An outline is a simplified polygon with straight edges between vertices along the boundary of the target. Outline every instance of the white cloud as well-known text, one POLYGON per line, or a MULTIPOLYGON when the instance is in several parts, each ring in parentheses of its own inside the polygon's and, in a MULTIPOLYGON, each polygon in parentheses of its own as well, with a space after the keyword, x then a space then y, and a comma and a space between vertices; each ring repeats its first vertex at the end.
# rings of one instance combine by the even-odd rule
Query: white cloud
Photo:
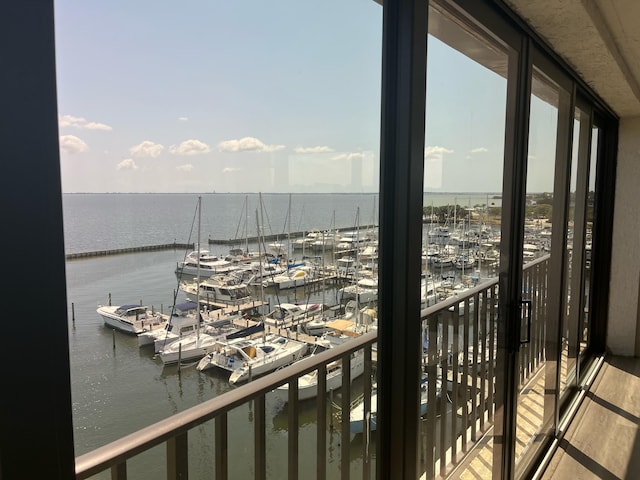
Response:
POLYGON ((176 170, 184 172, 191 172, 194 168, 192 164, 185 164, 176 167, 176 170))
POLYGON ((98 130, 111 131, 112 127, 108 125, 101 123, 93 122, 89 122, 85 124, 83 128, 93 130, 98 130))
POLYGON ((223 174, 235 172, 237 171, 241 171, 243 169, 239 168, 229 167, 225 167, 222 171, 223 174))
POLYGON ((194 139, 190 139, 179 143, 181 144, 177 146, 173 145, 169 147, 170 152, 177 155, 183 155, 188 156, 202 154, 210 152, 210 147, 206 144, 198 140, 194 139))
POLYGON ((270 152, 282 150, 286 148, 284 145, 267 145, 258 139, 253 137, 245 137, 238 140, 229 140, 221 142, 217 145, 220 152, 240 152, 244 151, 265 152, 270 152))
POLYGON ((454 153, 454 151, 446 148, 447 147, 433 146, 426 146, 424 152, 425 158, 432 156, 438 156, 444 154, 449 154, 454 153))
POLYGON ((182 122, 184 122, 188 121, 188 117, 178 117, 178 120, 182 122))
POLYGON ((479 153, 483 153, 488 152, 488 149, 484 147, 479 147, 471 150, 470 153, 474 154, 479 153))
POLYGON ((326 153, 332 152, 335 151, 331 148, 327 146, 317 146, 313 147, 298 147, 294 149, 295 153, 307 154, 326 153))
POLYGON ((113 128, 110 126, 102 123, 94 122, 88 122, 85 118, 79 117, 75 117, 71 115, 64 115, 59 118, 59 127, 63 128, 71 126, 81 129, 100 130, 110 131, 113 128))
POLYGON ((129 149, 129 152, 135 157, 150 157, 154 158, 160 155, 164 148, 164 146, 160 144, 157 144, 149 140, 145 140, 139 144, 134 146, 129 149))
POLYGON ((118 163, 116 167, 117 170, 137 170, 139 167, 134 163, 136 162, 132 159, 125 159, 118 163))
POLYGON ((66 153, 73 154, 80 153, 88 150, 88 145, 84 141, 77 137, 73 135, 64 135, 59 138, 60 147, 61 151, 66 153))
POLYGON ((331 160, 349 160, 360 159, 364 159, 366 155, 363 153, 355 152, 353 153, 344 153, 336 155, 332 157, 331 156, 331 160))

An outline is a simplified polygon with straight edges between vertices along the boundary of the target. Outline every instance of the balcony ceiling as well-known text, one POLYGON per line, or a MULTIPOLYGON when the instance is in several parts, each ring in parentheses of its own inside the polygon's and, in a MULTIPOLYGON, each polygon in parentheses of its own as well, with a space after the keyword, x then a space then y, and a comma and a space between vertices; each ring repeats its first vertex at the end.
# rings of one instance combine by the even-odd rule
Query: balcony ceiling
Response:
POLYGON ((621 117, 640 116, 640 0, 504 0, 508 5, 524 19, 585 81, 621 117))

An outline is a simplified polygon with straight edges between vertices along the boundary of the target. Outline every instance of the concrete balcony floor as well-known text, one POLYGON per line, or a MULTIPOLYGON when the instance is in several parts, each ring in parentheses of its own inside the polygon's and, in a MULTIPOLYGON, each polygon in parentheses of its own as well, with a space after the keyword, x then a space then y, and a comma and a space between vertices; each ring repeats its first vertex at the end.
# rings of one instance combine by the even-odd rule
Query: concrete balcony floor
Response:
POLYGON ((640 479, 640 358, 609 356, 605 361, 591 389, 586 396, 567 432, 544 474, 543 480, 640 479))

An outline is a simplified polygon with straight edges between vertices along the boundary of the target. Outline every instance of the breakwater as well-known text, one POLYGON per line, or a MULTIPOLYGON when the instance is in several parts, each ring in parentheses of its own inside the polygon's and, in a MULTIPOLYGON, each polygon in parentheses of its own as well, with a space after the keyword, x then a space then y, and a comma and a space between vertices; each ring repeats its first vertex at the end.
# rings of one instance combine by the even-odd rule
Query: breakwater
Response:
MULTIPOLYGON (((252 243, 256 243, 259 238, 263 241, 268 241, 277 240, 281 241, 288 238, 295 239, 302 238, 310 232, 308 231, 296 231, 298 232, 262 235, 259 237, 255 236, 246 238, 224 239, 208 239, 208 243, 212 245, 237 245, 245 242, 252 243)), ((352 226, 332 229, 332 231, 340 232, 361 230, 364 236, 365 231, 377 228, 377 225, 363 225, 357 228, 352 226)))
POLYGON ((70 253, 65 255, 66 260, 70 260, 94 257, 116 255, 122 254, 143 252, 165 250, 169 250, 195 248, 194 244, 176 243, 156 245, 144 246, 124 248, 75 253, 70 253))

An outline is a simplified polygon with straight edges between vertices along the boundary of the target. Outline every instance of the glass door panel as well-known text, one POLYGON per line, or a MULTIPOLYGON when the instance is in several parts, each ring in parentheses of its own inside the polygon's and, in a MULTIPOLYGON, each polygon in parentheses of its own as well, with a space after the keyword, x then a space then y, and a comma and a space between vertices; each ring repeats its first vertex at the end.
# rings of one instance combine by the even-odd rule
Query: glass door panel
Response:
POLYGON ((590 125, 590 114, 579 108, 575 108, 573 127, 574 132, 572 154, 569 205, 566 224, 567 237, 565 261, 565 279, 564 294, 565 308, 563 309, 560 365, 560 396, 562 397, 577 384, 578 372, 577 360, 579 348, 580 327, 584 313, 584 286, 585 278, 584 274, 586 234, 586 208, 588 192, 587 183, 589 172, 589 161, 588 154, 591 130, 590 125))
MULTIPOLYGON (((509 58, 506 49, 459 21, 454 21, 445 12, 432 6, 429 13, 424 193, 423 214, 422 298, 424 413, 421 422, 422 465, 426 478, 445 477, 459 460, 493 425, 496 408, 496 373, 498 305, 497 277, 500 268, 503 176, 507 90, 506 74, 509 58)), ((491 436, 487 434, 488 440, 464 468, 489 479, 492 474, 493 450, 491 436)))
POLYGON ((557 317, 555 312, 559 309, 550 299, 560 302, 559 295, 553 295, 554 287, 552 261, 552 249, 558 249, 563 243, 563 223, 556 219, 565 217, 561 212, 565 204, 562 184, 566 162, 561 160, 565 146, 563 141, 568 130, 561 121, 571 100, 569 94, 534 66, 531 87, 529 140, 528 147, 524 239, 522 257, 523 278, 522 276, 521 345, 519 356, 515 450, 516 474, 521 475, 544 440, 552 431, 556 402, 555 390, 557 370, 557 317))
POLYGON ((592 126, 589 159, 588 183, 585 210, 585 232, 584 255, 583 260, 584 264, 583 303, 582 301, 583 315, 578 325, 579 355, 582 358, 589 344, 591 327, 590 305, 591 273, 591 263, 592 255, 594 215, 595 190, 596 182, 596 166, 598 151, 598 144, 600 136, 600 129, 592 126))

